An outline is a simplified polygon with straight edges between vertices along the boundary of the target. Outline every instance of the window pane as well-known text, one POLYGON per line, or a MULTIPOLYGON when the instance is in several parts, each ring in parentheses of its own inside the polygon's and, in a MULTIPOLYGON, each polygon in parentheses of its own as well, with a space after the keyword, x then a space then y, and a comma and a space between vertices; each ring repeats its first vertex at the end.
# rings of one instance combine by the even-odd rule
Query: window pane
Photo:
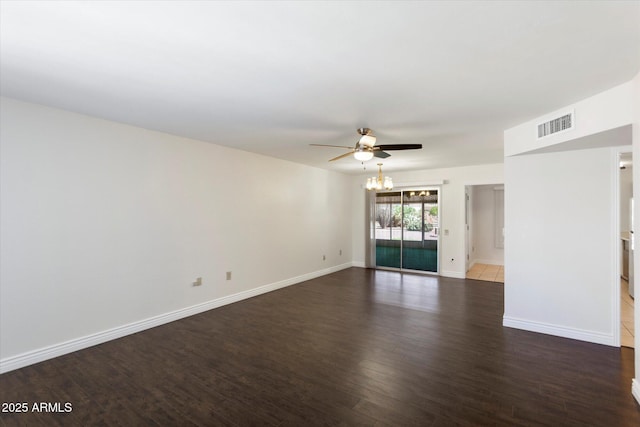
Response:
POLYGON ((422 241, 422 203, 416 203, 414 204, 405 204, 404 207, 403 231, 404 235, 404 240, 411 241, 422 241))
POLYGON ((425 211, 424 221, 425 229, 425 233, 424 240, 436 240, 438 236, 439 230, 438 204, 425 203, 424 207, 425 211))

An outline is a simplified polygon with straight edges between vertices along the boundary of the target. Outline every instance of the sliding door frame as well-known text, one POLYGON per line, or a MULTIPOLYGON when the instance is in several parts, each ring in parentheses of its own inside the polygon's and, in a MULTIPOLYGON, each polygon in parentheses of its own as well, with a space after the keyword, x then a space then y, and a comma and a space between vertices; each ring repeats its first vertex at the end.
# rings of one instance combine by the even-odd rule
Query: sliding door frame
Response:
MULTIPOLYGON (((380 193, 399 193, 401 218, 400 225, 400 258, 399 263, 400 267, 390 267, 377 265, 376 256, 377 247, 376 236, 376 213, 377 205, 376 200, 379 193, 371 193, 368 199, 369 210, 368 208, 369 217, 367 222, 369 228, 368 251, 368 259, 367 266, 382 270, 407 272, 430 275, 440 275, 441 243, 441 234, 440 230, 441 216, 441 204, 442 190, 440 185, 429 185, 427 186, 413 186, 400 188, 380 193), (436 246, 436 267, 435 271, 420 270, 407 268, 404 267, 405 207, 405 193, 415 192, 419 193, 423 191, 433 191, 437 192, 437 200, 436 204, 438 212, 438 216, 436 246)), ((425 218, 424 201, 422 201, 421 212, 421 240, 424 244, 424 240, 425 227, 424 222, 425 218)), ((393 237, 391 229, 390 231, 390 240, 393 237)))

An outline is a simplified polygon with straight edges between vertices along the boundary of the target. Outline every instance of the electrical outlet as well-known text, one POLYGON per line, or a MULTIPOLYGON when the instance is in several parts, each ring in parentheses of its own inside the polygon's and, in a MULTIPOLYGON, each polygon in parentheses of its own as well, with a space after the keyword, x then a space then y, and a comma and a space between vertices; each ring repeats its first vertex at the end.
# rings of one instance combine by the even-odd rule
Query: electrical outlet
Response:
POLYGON ((342 251, 341 248, 339 251, 339 255, 342 255, 342 251))
POLYGON ((202 284, 202 277, 198 277, 195 281, 194 283, 193 281, 193 286, 201 286, 202 284))
POLYGON ((231 280, 232 276, 232 272, 231 271, 227 271, 226 274, 226 280, 231 280))
POLYGON ((322 257, 323 261, 326 260, 326 256, 324 254, 322 257))

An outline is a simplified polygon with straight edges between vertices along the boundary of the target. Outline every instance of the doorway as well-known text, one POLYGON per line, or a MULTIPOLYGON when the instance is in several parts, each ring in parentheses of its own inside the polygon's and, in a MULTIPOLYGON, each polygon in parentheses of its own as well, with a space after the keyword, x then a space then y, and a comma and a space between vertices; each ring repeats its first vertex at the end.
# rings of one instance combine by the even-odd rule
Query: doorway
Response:
POLYGON ((632 236, 634 227, 633 222, 633 179, 632 175, 633 161, 632 152, 624 152, 619 155, 619 205, 620 255, 620 324, 620 345, 633 348, 635 339, 634 322, 634 284, 633 241, 632 236))
POLYGON ((465 250, 466 278, 485 281, 504 282, 504 188, 503 184, 488 184, 484 185, 465 185, 465 250))
POLYGON ((439 228, 439 188, 423 188, 388 192, 377 193, 375 197, 375 253, 376 267, 388 269, 435 273, 439 273, 439 258, 438 253, 440 233, 439 228))

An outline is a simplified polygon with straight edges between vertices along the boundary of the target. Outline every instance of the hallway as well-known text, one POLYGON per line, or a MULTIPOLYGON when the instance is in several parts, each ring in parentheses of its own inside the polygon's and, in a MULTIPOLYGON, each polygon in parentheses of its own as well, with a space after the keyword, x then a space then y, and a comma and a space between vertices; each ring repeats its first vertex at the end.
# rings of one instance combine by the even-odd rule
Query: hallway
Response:
POLYGON ((628 282, 621 278, 620 305, 621 323, 620 327, 621 337, 621 345, 627 347, 634 348, 634 338, 635 334, 634 329, 634 299, 630 297, 628 290, 628 282))
POLYGON ((478 280, 495 282, 504 283, 504 266, 500 265, 484 264, 475 263, 469 270, 466 275, 466 279, 473 279, 478 280))

